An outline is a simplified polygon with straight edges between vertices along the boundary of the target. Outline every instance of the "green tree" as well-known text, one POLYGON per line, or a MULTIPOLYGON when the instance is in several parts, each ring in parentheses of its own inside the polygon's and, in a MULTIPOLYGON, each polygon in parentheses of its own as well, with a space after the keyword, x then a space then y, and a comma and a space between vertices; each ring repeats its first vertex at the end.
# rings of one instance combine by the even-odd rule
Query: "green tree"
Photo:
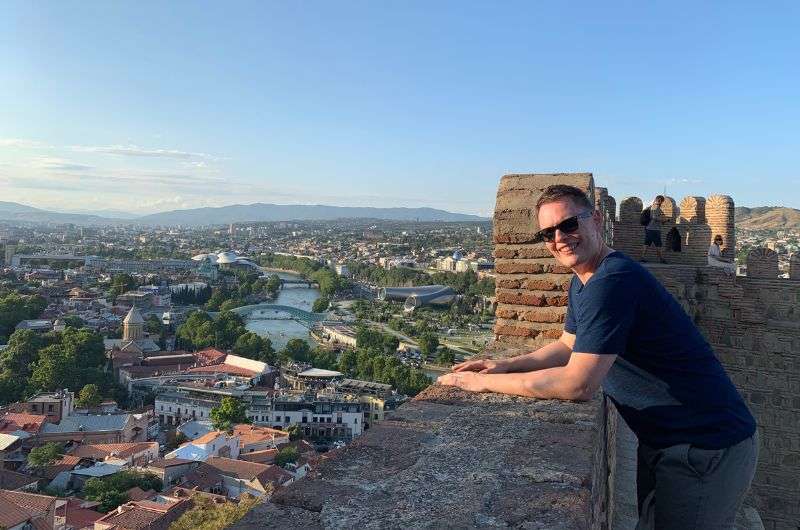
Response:
POLYGON ((418 340, 419 347, 422 354, 429 358, 434 355, 439 345, 439 341, 437 335, 427 332, 422 334, 418 340))
POLYGON ((99 406, 102 400, 97 384, 87 384, 80 390, 78 399, 75 404, 80 408, 93 408, 99 406))
POLYGON ((248 425, 252 421, 247 417, 245 404, 236 398, 230 397, 224 397, 219 406, 212 408, 210 415, 213 428, 217 430, 227 431, 231 431, 235 425, 244 423, 248 425))
POLYGON ((273 299, 276 297, 281 285, 281 279, 277 274, 273 274, 268 277, 265 287, 265 289, 273 299))
POLYGON ((309 362, 312 360, 311 349, 307 341, 299 338, 295 338, 289 340, 281 353, 282 357, 300 362, 309 362))
POLYGON ((67 353, 62 345, 54 344, 40 350, 38 359, 33 365, 33 369, 28 383, 32 393, 47 391, 53 391, 60 388, 68 388, 78 370, 74 359, 67 353))
POLYGON ((232 349, 233 353, 247 358, 261 361, 274 365, 276 360, 275 352, 269 338, 264 338, 253 332, 247 332, 238 337, 232 349))
POLYGON ((134 487, 138 487, 146 491, 150 490, 159 491, 163 488, 163 483, 157 476, 151 473, 132 470, 124 470, 107 477, 99 478, 91 478, 86 481, 83 491, 84 495, 87 500, 100 502, 104 510, 112 510, 127 500, 125 492, 134 487))
POLYGON ((440 365, 449 366, 455 363, 455 353, 451 350, 447 348, 442 348, 438 353, 436 357, 436 362, 440 365))
POLYGON ((357 373, 357 353, 353 350, 345 350, 339 355, 338 371, 350 377, 355 377, 357 373))
POLYGON ((293 446, 288 446, 278 451, 275 457, 275 464, 283 468, 286 464, 296 462, 299 457, 298 450, 293 446))
POLYGON ((31 366, 38 358, 38 352, 45 344, 44 338, 39 334, 31 330, 16 330, 9 339, 8 347, 0 352, 0 366, 4 370, 10 371, 21 377, 27 378, 31 370, 31 366))
POLYGON ((313 358, 312 363, 314 367, 330 370, 336 370, 338 366, 336 355, 330 351, 322 349, 316 349, 313 353, 313 358))
POLYGON ((312 307, 312 311, 316 313, 320 313, 326 311, 330 304, 330 298, 323 296, 314 301, 314 303, 312 307))
POLYGON ((232 298, 225 301, 218 307, 221 312, 229 311, 238 307, 246 305, 246 303, 243 299, 239 298, 232 298))
POLYGON ((286 430, 289 436, 289 441, 295 441, 303 438, 303 433, 302 429, 299 424, 291 424, 286 430))
POLYGON ((118 274, 113 277, 110 291, 110 295, 114 298, 129 291, 136 289, 138 286, 137 280, 129 274, 118 274))
MULTIPOLYGON (((193 497, 194 506, 183 514, 169 526, 168 530, 223 530, 232 526, 262 501, 259 498, 245 493, 240 498, 238 503, 231 502, 217 503, 206 497, 198 495, 193 497)), ((271 485, 267 492, 266 497, 271 493, 271 485)))
POLYGON ((145 331, 152 334, 160 334, 163 330, 164 326, 161 320, 156 315, 152 314, 145 319, 145 331))
POLYGON ((217 348, 228 349, 232 348, 239 337, 247 332, 242 317, 235 313, 228 311, 221 313, 215 322, 215 345, 217 348))
POLYGON ((27 459, 28 466, 34 469, 38 472, 57 461, 64 453, 63 448, 58 444, 54 442, 50 442, 41 446, 31 449, 27 459))
POLYGON ((44 298, 37 296, 31 296, 21 295, 15 292, 6 293, 6 294, 0 298, 0 342, 5 343, 7 339, 13 332, 17 324, 23 320, 33 319, 38 317, 45 308, 47 304, 44 298))
POLYGON ((107 490, 109 491, 104 491, 93 498, 94 501, 99 502, 98 510, 105 513, 109 512, 128 501, 128 497, 127 493, 115 490, 107 490))

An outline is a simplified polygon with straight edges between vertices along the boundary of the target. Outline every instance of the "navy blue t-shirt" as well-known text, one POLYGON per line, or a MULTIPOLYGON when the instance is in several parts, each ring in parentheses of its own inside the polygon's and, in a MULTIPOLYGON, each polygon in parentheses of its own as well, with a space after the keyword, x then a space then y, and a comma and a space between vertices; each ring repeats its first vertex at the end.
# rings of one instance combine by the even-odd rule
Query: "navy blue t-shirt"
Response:
POLYGON ((602 384, 604 392, 613 400, 623 418, 644 444, 657 448, 686 443, 705 449, 720 449, 729 447, 751 436, 755 430, 755 421, 740 395, 728 377, 711 347, 677 301, 647 269, 616 250, 607 256, 584 286, 576 275, 570 284, 565 330, 576 335, 574 352, 618 355, 602 384))

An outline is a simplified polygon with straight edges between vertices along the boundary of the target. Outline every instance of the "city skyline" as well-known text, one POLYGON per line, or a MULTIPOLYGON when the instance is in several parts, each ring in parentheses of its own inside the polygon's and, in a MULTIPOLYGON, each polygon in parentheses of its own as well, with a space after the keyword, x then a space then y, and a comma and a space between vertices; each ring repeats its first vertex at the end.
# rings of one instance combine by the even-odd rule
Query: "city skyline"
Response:
POLYGON ((491 216, 498 177, 511 172, 589 171, 618 199, 632 195, 645 198, 665 190, 679 201, 684 195, 730 194, 740 206, 778 205, 800 208, 795 125, 800 114, 794 99, 800 74, 789 67, 800 43, 795 31, 798 6, 774 4, 770 8, 730 4, 691 4, 598 6, 586 3, 557 6, 506 3, 503 8, 457 3, 382 5, 366 3, 326 4, 197 3, 77 4, 11 2, 5 6, 0 51, 0 96, 6 103, 0 113, 0 199, 57 211, 124 211, 139 215, 175 209, 255 203, 426 207, 491 216))

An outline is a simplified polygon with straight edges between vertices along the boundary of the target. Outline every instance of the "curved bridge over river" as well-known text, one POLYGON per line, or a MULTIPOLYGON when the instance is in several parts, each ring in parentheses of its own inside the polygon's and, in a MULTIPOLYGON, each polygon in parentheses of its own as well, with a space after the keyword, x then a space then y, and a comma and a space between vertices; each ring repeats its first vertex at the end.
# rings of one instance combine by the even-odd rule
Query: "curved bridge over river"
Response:
POLYGON ((282 313, 291 315, 289 319, 297 321, 302 324, 310 326, 326 319, 326 314, 322 313, 314 313, 290 306, 271 304, 257 304, 253 305, 243 306, 230 310, 245 318, 251 320, 287 320, 287 317, 275 313, 282 313))

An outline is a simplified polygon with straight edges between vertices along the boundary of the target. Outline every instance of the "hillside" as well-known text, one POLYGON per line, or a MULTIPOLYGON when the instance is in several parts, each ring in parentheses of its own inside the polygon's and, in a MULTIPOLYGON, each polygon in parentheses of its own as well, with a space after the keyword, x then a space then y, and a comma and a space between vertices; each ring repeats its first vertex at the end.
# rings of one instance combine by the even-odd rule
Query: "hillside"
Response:
POLYGON ((346 207, 319 205, 285 205, 257 203, 248 205, 235 205, 213 208, 209 207, 165 212, 144 216, 136 219, 136 223, 164 225, 192 225, 225 224, 240 222, 263 222, 297 220, 330 220, 346 218, 370 218, 388 220, 451 221, 485 221, 486 219, 479 216, 449 212, 431 208, 392 208, 346 207))
POLYGON ((284 205, 257 203, 248 205, 235 205, 213 208, 201 208, 161 212, 140 217, 121 217, 130 213, 107 210, 99 210, 96 214, 53 212, 11 202, 0 201, 0 220, 27 222, 68 223, 87 225, 110 225, 133 224, 156 225, 179 225, 192 226, 246 222, 262 222, 300 220, 330 220, 346 218, 362 218, 407 221, 486 221, 487 219, 478 216, 451 212, 430 208, 392 208, 346 207, 319 205, 284 205))
POLYGON ((737 228, 752 230, 769 230, 792 229, 800 229, 800 210, 786 207, 771 207, 767 206, 754 208, 738 207, 735 208, 735 221, 737 228))

